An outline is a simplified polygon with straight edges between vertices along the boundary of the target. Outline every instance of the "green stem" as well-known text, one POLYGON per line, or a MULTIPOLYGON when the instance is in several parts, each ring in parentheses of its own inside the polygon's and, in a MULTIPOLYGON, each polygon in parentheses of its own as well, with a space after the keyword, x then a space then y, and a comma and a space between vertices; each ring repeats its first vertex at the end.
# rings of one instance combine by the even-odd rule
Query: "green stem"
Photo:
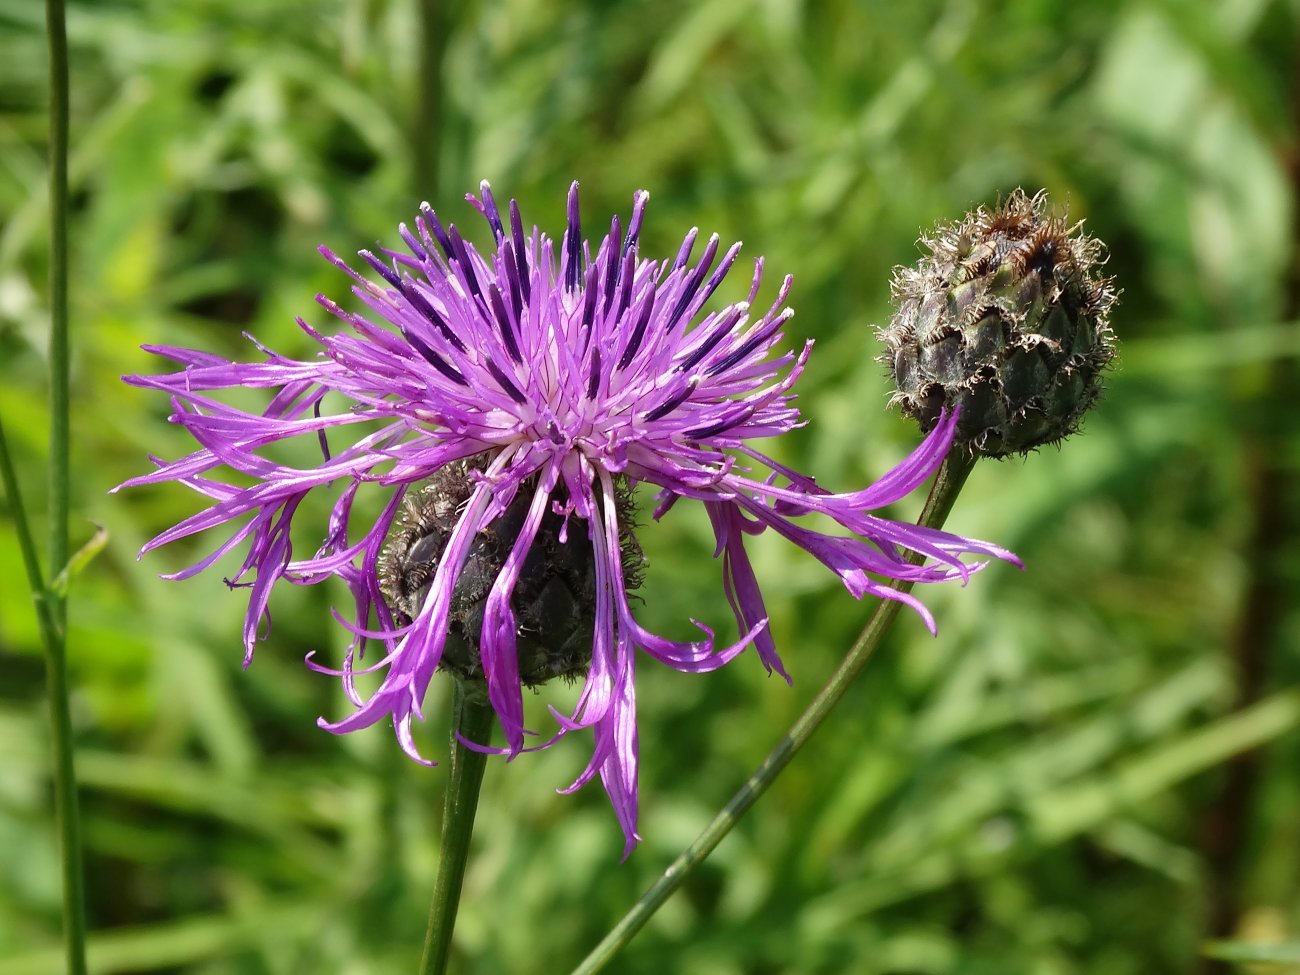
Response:
POLYGON ((0 480, 3 484, 14 523, 21 556, 32 594, 41 637, 47 651, 60 637, 59 630, 50 609, 50 602, 44 581, 34 538, 20 494, 16 471, 9 451, 3 426, 0 422, 0 480))
MULTIPOLYGON (((68 182, 69 100, 68 57, 63 1, 46 0, 50 69, 49 203, 50 207, 49 280, 51 319, 49 342, 50 380, 49 531, 49 564, 55 573, 68 562, 69 482, 69 412, 68 265, 67 235, 68 225, 68 182)), ((65 611, 64 598, 55 595, 51 606, 55 617, 62 625, 65 611)))
POLYGON ((419 68, 416 80, 416 103, 412 133, 413 191, 416 201, 438 198, 444 106, 443 66, 450 23, 446 4, 440 0, 419 0, 418 8, 419 18, 419 68))
MULTIPOLYGON (((842 663, 788 732, 721 811, 587 957, 573 971, 573 975, 593 975, 605 967, 615 954, 638 932, 661 905, 709 855, 802 748, 827 717, 875 651, 904 604, 896 600, 881 600, 842 663)), ((941 528, 974 465, 974 459, 959 449, 951 452, 940 468, 918 523, 927 527, 941 528)), ((908 593, 913 584, 904 581, 895 588, 908 593)))
MULTIPOLYGON (((55 576, 69 563, 68 533, 70 486, 68 251, 69 63, 64 0, 46 0, 49 59, 49 177, 50 225, 49 270, 51 325, 49 343, 50 376, 49 533, 49 565, 55 576)), ((84 887, 78 806, 72 744, 65 639, 66 597, 36 586, 40 574, 30 569, 46 646, 47 684, 55 762, 54 775, 56 817, 60 830, 67 968, 70 975, 86 973, 84 887)), ((16 483, 10 490, 17 511, 16 483)))
POLYGON ((449 782, 445 802, 439 863, 423 956, 419 971, 421 975, 443 975, 446 971, 485 765, 487 755, 462 745, 462 739, 482 744, 487 743, 494 711, 487 701, 485 689, 467 686, 460 680, 456 681, 449 782))
POLYGON ((68 975, 85 975, 85 923, 80 831, 74 770, 63 630, 53 610, 57 598, 45 585, 34 538, 22 501, 17 477, 2 424, 0 424, 0 478, 7 496, 33 601, 47 662, 47 681, 54 755, 54 780, 56 814, 61 840, 61 848, 66 958, 68 975))

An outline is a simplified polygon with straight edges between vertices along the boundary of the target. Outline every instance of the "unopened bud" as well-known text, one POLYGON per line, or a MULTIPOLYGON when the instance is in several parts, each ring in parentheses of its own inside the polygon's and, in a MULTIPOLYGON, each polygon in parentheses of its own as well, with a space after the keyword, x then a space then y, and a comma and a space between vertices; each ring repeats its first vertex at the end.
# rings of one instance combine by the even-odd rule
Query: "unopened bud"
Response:
POLYGON ((921 242, 931 251, 914 267, 896 269, 891 291, 899 309, 891 325, 878 333, 889 349, 883 357, 897 388, 891 400, 929 431, 944 409, 961 409, 955 442, 978 454, 995 457, 1028 450, 1069 437, 1101 392, 1101 374, 1116 354, 1108 315, 1118 296, 1112 280, 1100 274, 1104 261, 1104 245, 1069 223, 1066 214, 1051 214, 1044 191, 1032 197, 1017 189, 1001 207, 990 211, 980 207, 955 224, 941 225, 921 242))

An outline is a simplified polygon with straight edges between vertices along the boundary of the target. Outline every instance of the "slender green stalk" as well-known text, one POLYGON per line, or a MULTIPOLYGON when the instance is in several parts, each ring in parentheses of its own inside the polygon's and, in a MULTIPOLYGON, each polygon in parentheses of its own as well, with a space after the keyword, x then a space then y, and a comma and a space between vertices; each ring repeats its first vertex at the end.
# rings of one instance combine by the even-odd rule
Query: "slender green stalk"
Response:
MULTIPOLYGON (((49 537, 49 564, 55 574, 68 562, 69 482, 69 412, 68 265, 68 187, 69 97, 68 58, 63 0, 46 0, 50 72, 49 204, 50 208, 49 283, 51 318, 49 345, 50 374, 49 537)), ((62 624, 65 611, 64 598, 55 596, 52 607, 56 619, 62 624)))
POLYGON ((445 803, 439 864, 423 955, 419 971, 421 975, 443 975, 446 971, 486 760, 486 754, 464 747, 462 739, 486 745, 494 712, 481 688, 468 688, 459 679, 456 683, 452 736, 450 772, 445 803))
POLYGON ((419 0, 419 68, 416 80, 416 100, 412 138, 413 191, 416 201, 436 198, 439 186, 439 163, 441 154, 444 106, 444 90, 442 76, 449 26, 449 13, 443 0, 419 0))
POLYGON ((0 423, 0 479, 7 497, 33 601, 47 662, 47 679, 54 757, 53 775, 56 813, 61 839, 61 849, 66 959, 68 975, 86 975, 84 889, 81 859, 80 827, 77 806, 63 632, 54 610, 56 597, 45 584, 33 535, 22 500, 15 468, 8 447, 4 429, 0 423))
MULTIPOLYGON (((69 559, 68 533, 70 486, 70 430, 68 296, 68 158, 69 136, 69 67, 64 0, 46 0, 49 65, 49 181, 50 227, 49 270, 51 321, 49 345, 50 377, 50 447, 48 477, 49 505, 49 565, 54 576, 62 572, 69 559)), ((65 638, 66 596, 35 585, 39 578, 39 568, 32 582, 46 643, 47 685, 54 753, 54 791, 61 850, 66 958, 69 975, 86 973, 84 887, 78 806, 72 744, 65 638)), ((10 493, 17 511, 16 483, 10 493)))
POLYGON ((44 581, 34 538, 19 491, 16 471, 7 444, 3 423, 0 423, 0 480, 3 484, 15 527, 19 548, 33 597, 41 637, 48 653, 51 646, 61 639, 58 627, 50 610, 50 602, 44 581))
MULTIPOLYGON (((765 791, 822 724, 879 645, 903 604, 895 600, 881 600, 842 663, 787 733, 722 810, 587 957, 573 971, 573 975, 593 975, 605 967, 612 958, 643 927, 652 915, 704 860, 765 791)), ((959 449, 950 453, 937 474, 918 524, 940 528, 974 465, 974 459, 959 449)), ((910 582, 902 582, 896 587, 905 592, 913 588, 910 582)))

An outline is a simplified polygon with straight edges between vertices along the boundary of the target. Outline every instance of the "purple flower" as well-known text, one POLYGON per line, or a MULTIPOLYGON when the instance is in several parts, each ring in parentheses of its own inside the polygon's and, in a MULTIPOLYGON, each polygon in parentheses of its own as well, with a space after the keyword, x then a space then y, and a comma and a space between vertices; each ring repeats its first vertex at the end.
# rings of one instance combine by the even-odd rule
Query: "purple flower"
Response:
POLYGON ((772 528, 830 567, 853 595, 902 600, 935 627, 924 605, 889 582, 962 580, 984 563, 963 564, 962 554, 1014 559, 1000 547, 876 517, 869 512, 906 496, 926 480, 947 453, 957 417, 948 414, 909 458, 865 491, 834 495, 754 449, 749 441, 781 434, 801 425, 791 391, 811 350, 778 351, 788 319, 789 276, 765 310, 755 309, 764 265, 757 259, 747 300, 705 313, 704 308, 738 256, 739 243, 721 255, 715 235, 692 264, 697 231, 692 229, 672 261, 642 259, 638 243, 649 194, 637 192, 625 233, 617 217, 593 254, 581 235, 576 182, 569 191, 567 229, 558 243, 536 229, 526 235, 514 200, 503 217, 486 183, 468 199, 490 225, 493 249, 485 257, 425 205, 412 230, 399 227, 407 251, 359 252, 375 279, 358 274, 325 247, 322 254, 354 279, 354 293, 373 314, 353 314, 321 295, 317 301, 349 328, 330 335, 298 322, 323 351, 305 362, 285 358, 259 345, 264 361, 244 364, 202 352, 154 345, 147 349, 182 364, 179 373, 125 377, 131 384, 164 390, 200 449, 122 486, 177 480, 212 500, 212 504, 151 540, 142 552, 214 527, 232 532, 208 557, 165 578, 189 578, 247 541, 247 554, 232 584, 251 591, 243 635, 248 664, 277 580, 311 585, 337 575, 355 598, 354 641, 338 675, 356 711, 323 727, 339 734, 391 718, 403 750, 421 762, 410 728, 446 649, 452 593, 474 542, 522 494, 527 512, 487 596, 478 651, 488 694, 512 756, 526 749, 513 592, 543 518, 549 514, 591 541, 596 590, 590 664, 573 713, 554 713, 560 730, 542 748, 575 729, 594 730, 594 755, 569 792, 600 774, 631 848, 636 840, 638 747, 634 679, 636 649, 680 671, 709 672, 752 646, 765 667, 784 675, 743 538, 772 528), (673 641, 643 629, 628 606, 618 481, 651 482, 660 488, 657 520, 681 497, 704 502, 715 533, 726 593, 742 635, 736 644, 718 649, 707 626, 698 641, 673 641), (409 617, 385 601, 377 566, 407 495, 441 469, 470 458, 471 484, 423 599, 409 617), (294 558, 290 526, 305 497, 340 485, 320 548, 306 558, 294 558), (289 466, 261 455, 269 445, 304 437, 320 443, 317 466, 289 466), (378 518, 354 525, 353 504, 366 484, 390 493, 378 518), (272 391, 263 412, 247 412, 210 394, 243 387, 272 391), (811 512, 829 517, 850 535, 825 535, 792 520, 811 512), (358 662, 367 637, 383 642, 385 656, 363 668, 358 662), (382 673, 382 684, 367 697, 354 682, 359 673, 382 673), (235 484, 209 476, 221 468, 236 472, 235 484), (921 566, 907 560, 909 550, 926 557, 921 566))

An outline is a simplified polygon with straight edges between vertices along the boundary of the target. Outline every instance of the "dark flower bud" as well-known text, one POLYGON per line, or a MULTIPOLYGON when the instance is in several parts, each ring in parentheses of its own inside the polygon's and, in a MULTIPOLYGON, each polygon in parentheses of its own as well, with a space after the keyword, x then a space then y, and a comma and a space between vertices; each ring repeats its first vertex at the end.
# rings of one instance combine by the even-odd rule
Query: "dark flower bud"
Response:
POLYGON ((1101 390, 1101 374, 1116 354, 1108 315, 1118 296, 1112 280, 1099 274, 1105 258, 1103 244, 1069 223, 1067 215, 1050 213, 1044 191, 1030 197, 1018 189, 996 210, 977 209, 958 223, 942 225, 920 241, 931 251, 914 267, 896 269, 891 291, 899 310, 890 325, 878 333, 889 349, 883 357, 897 388, 891 400, 928 431, 937 423, 943 408, 961 408, 955 441, 975 453, 997 457, 1058 441, 1075 432, 1083 414, 1096 402, 1101 390))

